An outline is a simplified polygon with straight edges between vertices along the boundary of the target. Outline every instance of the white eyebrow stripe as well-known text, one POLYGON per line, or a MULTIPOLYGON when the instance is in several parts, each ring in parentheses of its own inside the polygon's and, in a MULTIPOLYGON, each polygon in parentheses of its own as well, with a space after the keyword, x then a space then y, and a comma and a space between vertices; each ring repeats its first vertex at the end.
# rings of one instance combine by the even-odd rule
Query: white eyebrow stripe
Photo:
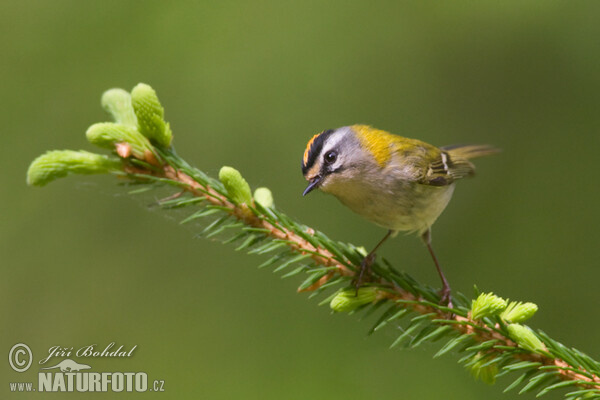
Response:
POLYGON ((319 155, 319 156, 336 147, 343 137, 345 132, 344 132, 343 128, 339 128, 341 129, 337 129, 334 133, 329 136, 324 144, 320 154, 319 155))

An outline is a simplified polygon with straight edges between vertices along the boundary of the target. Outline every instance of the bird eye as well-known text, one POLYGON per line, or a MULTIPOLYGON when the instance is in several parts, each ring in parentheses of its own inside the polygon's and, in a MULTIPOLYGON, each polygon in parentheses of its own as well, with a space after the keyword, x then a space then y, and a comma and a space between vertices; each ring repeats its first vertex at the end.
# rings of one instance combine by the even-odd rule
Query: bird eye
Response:
POLYGON ((337 152, 336 152, 332 150, 330 151, 328 151, 324 156, 324 160, 326 164, 330 164, 334 163, 337 159, 337 152))

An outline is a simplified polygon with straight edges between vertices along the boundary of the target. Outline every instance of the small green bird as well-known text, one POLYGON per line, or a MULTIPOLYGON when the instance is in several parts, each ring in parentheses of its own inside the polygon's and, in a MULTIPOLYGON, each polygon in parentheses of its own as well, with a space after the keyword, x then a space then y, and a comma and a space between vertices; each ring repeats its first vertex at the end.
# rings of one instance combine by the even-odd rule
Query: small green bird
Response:
POLYGON ((442 281, 441 302, 451 307, 450 288, 431 246, 431 226, 443 211, 452 197, 456 180, 473 175, 475 168, 469 159, 493 154, 500 150, 487 145, 467 145, 449 146, 440 148, 415 139, 406 138, 364 125, 353 125, 325 131, 313 136, 308 142, 302 161, 302 171, 309 184, 304 191, 303 196, 318 188, 337 197, 343 204, 368 220, 388 230, 387 234, 363 260, 360 271, 354 282, 358 289, 375 258, 375 253, 386 240, 400 231, 414 232, 421 236, 427 246, 442 281))

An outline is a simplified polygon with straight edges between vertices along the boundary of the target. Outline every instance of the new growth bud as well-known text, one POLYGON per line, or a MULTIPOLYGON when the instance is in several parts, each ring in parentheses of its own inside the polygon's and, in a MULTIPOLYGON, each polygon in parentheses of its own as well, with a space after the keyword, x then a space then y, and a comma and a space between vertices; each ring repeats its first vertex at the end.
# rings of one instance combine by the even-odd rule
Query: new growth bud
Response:
POLYGON ((490 317, 499 313, 504 310, 507 306, 507 301, 497 296, 492 293, 481 293, 477 299, 472 301, 471 314, 471 318, 474 320, 478 320, 486 317, 490 317))
POLYGON ((510 303, 500 316, 506 321, 514 323, 520 323, 525 321, 532 317, 537 311, 538 307, 536 304, 529 302, 524 303, 520 302, 510 302, 510 303))
POLYGON ((137 130, 137 119, 131 101, 131 95, 123 89, 117 88, 111 89, 104 92, 101 99, 101 103, 103 108, 112 115, 113 119, 118 123, 137 130))
POLYGON ((165 147, 169 147, 172 140, 172 133, 168 124, 164 119, 164 110, 153 88, 146 84, 140 83, 131 91, 131 99, 133 108, 137 119, 139 131, 148 138, 165 147))
MULTIPOLYGON (((86 136, 89 142, 100 147, 114 150, 117 145, 124 143, 128 144, 131 148, 131 152, 137 159, 144 159, 147 151, 153 152, 152 146, 147 138, 142 135, 134 128, 125 125, 114 123, 96 123, 87 129, 86 136)), ((123 157, 125 154, 119 154, 123 157)))
POLYGON ((271 192, 268 188, 264 187, 260 187, 255 190, 254 195, 254 200, 255 202, 260 204, 261 206, 265 208, 269 208, 273 206, 274 202, 273 197, 271 192))
POLYGON ((471 373, 474 378, 482 381, 487 384, 492 385, 495 383, 498 372, 498 367, 496 363, 485 366, 487 361, 482 354, 475 355, 476 360, 469 367, 471 373))
POLYGON ((71 173, 76 174, 93 174, 106 173, 122 169, 120 160, 110 158, 106 156, 84 151, 80 151, 62 150, 63 151, 50 151, 36 158, 30 165, 27 174, 27 184, 37 186, 43 186, 55 179, 64 177, 71 173))
POLYGON ((225 166, 220 169, 219 178, 225 187, 229 196, 234 203, 238 205, 245 204, 251 204, 252 200, 252 196, 250 188, 245 179, 241 176, 240 172, 231 167, 225 166))
POLYGON ((362 287, 357 290, 353 288, 349 289, 340 290, 330 302, 330 308, 336 312, 349 312, 354 310, 363 305, 374 302, 378 297, 378 287, 362 287))
POLYGON ((526 326, 514 323, 507 326, 510 338, 516 342, 519 346, 532 352, 538 352, 547 351, 544 345, 531 329, 526 326))

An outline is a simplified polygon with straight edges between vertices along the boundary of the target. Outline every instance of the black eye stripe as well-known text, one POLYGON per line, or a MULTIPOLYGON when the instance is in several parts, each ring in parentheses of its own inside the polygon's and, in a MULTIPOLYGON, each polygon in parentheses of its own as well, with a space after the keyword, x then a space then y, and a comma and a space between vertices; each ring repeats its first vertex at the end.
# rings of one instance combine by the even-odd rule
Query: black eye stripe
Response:
POLYGON ((329 129, 324 131, 315 138, 310 147, 308 151, 308 155, 306 163, 302 162, 302 173, 305 174, 315 163, 318 157, 322 150, 324 143, 329 136, 334 133, 334 130, 329 129))

